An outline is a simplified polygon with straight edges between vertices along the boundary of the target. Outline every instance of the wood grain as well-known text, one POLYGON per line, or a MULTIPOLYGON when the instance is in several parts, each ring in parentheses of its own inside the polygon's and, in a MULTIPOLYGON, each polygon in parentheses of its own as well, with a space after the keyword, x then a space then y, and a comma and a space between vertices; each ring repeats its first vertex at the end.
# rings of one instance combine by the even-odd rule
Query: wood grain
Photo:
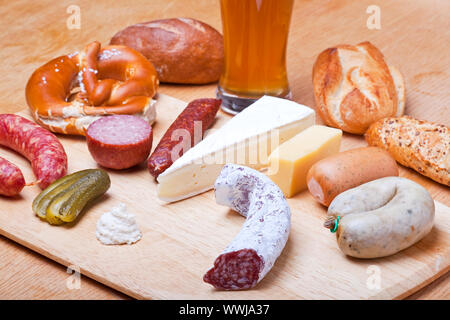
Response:
MULTIPOLYGON (((446 272, 450 269, 450 208, 436 201, 435 226, 428 236, 413 246, 393 256, 380 259, 363 260, 346 257, 337 247, 335 237, 322 226, 326 210, 315 201, 307 191, 287 200, 292 212, 292 229, 287 245, 274 267, 256 289, 237 292, 227 292, 214 290, 200 279, 215 258, 241 228, 243 221, 242 217, 228 209, 217 205, 212 191, 179 202, 168 204, 161 201, 156 197, 156 185, 144 165, 123 171, 108 170, 112 183, 106 196, 78 218, 76 222, 59 227, 51 226, 37 218, 30 209, 30 204, 40 191, 37 186, 26 188, 17 199, 0 198, 0 206, 8 212, 14 212, 14 218, 0 215, 0 234, 9 238, 66 266, 76 266, 84 274, 135 298, 146 299, 317 299, 321 298, 338 299, 384 299, 403 298, 446 272), (132 246, 104 246, 95 239, 95 229, 99 216, 121 202, 126 203, 130 211, 135 213, 144 238, 132 246), (376 268, 382 282, 380 288, 374 289, 367 285, 370 274, 369 268, 376 268)), ((59 135, 69 159, 69 173, 98 166, 89 154, 84 137, 70 137, 59 135)), ((185 107, 186 103, 159 93, 156 106, 158 119, 154 126, 154 138, 158 140, 177 116, 185 107)), ((33 175, 25 159, 1 149, 0 154, 23 168, 26 181, 33 181, 33 175)), ((344 137, 341 150, 366 144, 361 138, 344 137)), ((227 122, 232 117, 220 112, 215 123, 215 129, 227 122)), ((401 168, 401 176, 415 175, 401 168)), ((22 115, 31 117, 26 110, 22 115)))
POLYGON ((20 245, 0 235, 0 299, 84 299, 88 298, 107 299, 128 299, 130 298, 83 275, 79 278, 71 270, 20 245))
MULTIPOLYGON (((450 17, 450 3, 444 0, 390 1, 378 1, 381 11, 381 30, 367 30, 366 25, 366 9, 373 1, 328 0, 302 1, 296 0, 288 45, 288 72, 294 100, 313 106, 311 68, 317 54, 327 47, 340 43, 355 43, 369 39, 381 49, 389 63, 397 66, 405 76, 407 92, 407 113, 423 119, 450 124, 450 95, 448 89, 450 58, 447 53, 449 49, 450 31, 448 24, 450 17)), ((185 1, 181 0, 163 1, 130 1, 124 6, 112 1, 77 1, 82 13, 81 29, 70 30, 66 29, 67 8, 73 1, 22 1, 4 2, 0 7, 2 30, 7 30, 0 35, 0 58, 3 63, 3 74, 0 80, 0 112, 17 112, 25 107, 24 88, 28 77, 35 68, 58 55, 77 50, 89 41, 98 40, 105 44, 116 31, 130 24, 148 20, 181 16, 187 16, 203 20, 221 31, 219 6, 216 0, 185 1)), ((19 246, 0 238, 0 298, 17 297, 31 297, 56 298, 60 297, 111 298, 110 292, 85 280, 78 296, 55 289, 68 276, 65 269, 19 246), (15 273, 10 273, 6 266, 21 258, 24 263, 14 264, 15 273), (48 285, 37 288, 33 287, 36 277, 48 285), (8 279, 8 286, 4 285, 4 279, 8 279)), ((159 91, 186 101, 215 94, 215 85, 201 86, 187 86, 163 85, 159 91)), ((430 289, 426 288, 412 298, 447 298, 450 291, 450 281, 448 276, 437 281, 430 289)), ((450 197, 448 189, 432 183, 426 178, 415 177, 428 188, 436 199, 450 206, 450 197)))

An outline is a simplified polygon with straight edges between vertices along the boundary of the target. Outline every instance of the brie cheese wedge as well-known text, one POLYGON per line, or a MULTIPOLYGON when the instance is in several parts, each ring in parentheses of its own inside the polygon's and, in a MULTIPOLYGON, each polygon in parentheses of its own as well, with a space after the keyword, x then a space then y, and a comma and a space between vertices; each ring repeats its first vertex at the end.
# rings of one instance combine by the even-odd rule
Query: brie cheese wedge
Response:
POLYGON ((206 138, 190 149, 181 157, 174 162, 167 170, 158 176, 157 196, 161 199, 168 202, 181 200, 204 192, 212 189, 216 180, 225 164, 230 163, 248 166, 255 169, 260 169, 267 166, 270 153, 279 145, 315 123, 315 113, 313 109, 289 100, 268 96, 264 96, 225 123, 222 127, 206 136, 206 138))

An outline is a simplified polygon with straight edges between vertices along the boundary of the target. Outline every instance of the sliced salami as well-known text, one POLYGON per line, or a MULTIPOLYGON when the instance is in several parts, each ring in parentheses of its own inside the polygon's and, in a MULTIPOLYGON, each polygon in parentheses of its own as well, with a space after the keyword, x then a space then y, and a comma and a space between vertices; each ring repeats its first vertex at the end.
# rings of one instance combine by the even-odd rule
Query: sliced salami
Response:
POLYGON ((215 194, 217 203, 229 207, 244 216, 246 220, 240 232, 216 259, 213 266, 204 276, 204 281, 219 289, 230 290, 248 289, 254 287, 271 269, 286 244, 290 231, 290 209, 282 192, 276 184, 263 174, 248 167, 231 164, 226 164, 215 183, 215 194))
POLYGON ((93 122, 88 128, 86 134, 88 148, 94 160, 102 166, 114 169, 126 169, 141 163, 146 160, 150 152, 152 146, 153 134, 152 128, 147 121, 139 117, 130 115, 114 115, 103 117, 93 122))
POLYGON ((9 196, 14 196, 20 193, 25 185, 25 181, 22 173, 18 167, 4 158, 0 157, 0 195, 9 196))
POLYGON ((0 145, 8 147, 18 152, 27 158, 31 163, 33 171, 38 180, 36 181, 43 190, 50 184, 66 174, 67 170, 67 156, 62 145, 54 134, 34 123, 20 116, 12 114, 0 114, 0 145))

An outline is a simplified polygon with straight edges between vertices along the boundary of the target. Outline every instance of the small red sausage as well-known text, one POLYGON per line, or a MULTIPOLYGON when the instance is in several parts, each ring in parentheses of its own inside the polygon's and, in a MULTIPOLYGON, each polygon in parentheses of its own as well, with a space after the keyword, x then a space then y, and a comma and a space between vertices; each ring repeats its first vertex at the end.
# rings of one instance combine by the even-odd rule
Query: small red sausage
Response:
POLYGON ((131 115, 114 115, 102 117, 90 124, 86 132, 87 144, 89 150, 92 156, 97 163, 104 167, 114 169, 124 169, 129 168, 145 161, 150 153, 152 145, 153 135, 152 127, 144 119, 131 115))
POLYGON ((171 125, 166 132, 153 152, 148 161, 148 168, 151 174, 156 178, 168 168, 169 168, 176 159, 176 157, 181 157, 183 153, 200 141, 205 131, 211 126, 220 107, 221 103, 220 99, 205 98, 193 100, 187 106, 171 125), (184 142, 182 139, 186 137, 182 135, 173 139, 172 134, 181 129, 186 131, 190 138, 190 145, 184 144, 184 147, 179 149, 173 160, 172 152, 177 145, 184 142), (201 122, 201 136, 196 142, 195 127, 195 122, 201 122))
POLYGON ((25 185, 25 180, 22 173, 18 167, 4 158, 0 157, 0 195, 9 196, 14 196, 20 193, 25 185))
POLYGON ((8 147, 18 152, 24 156, 31 162, 32 168, 40 188, 44 189, 54 181, 66 175, 67 169, 67 156, 62 145, 54 134, 36 124, 29 120, 14 114, 0 114, 0 145, 8 147))

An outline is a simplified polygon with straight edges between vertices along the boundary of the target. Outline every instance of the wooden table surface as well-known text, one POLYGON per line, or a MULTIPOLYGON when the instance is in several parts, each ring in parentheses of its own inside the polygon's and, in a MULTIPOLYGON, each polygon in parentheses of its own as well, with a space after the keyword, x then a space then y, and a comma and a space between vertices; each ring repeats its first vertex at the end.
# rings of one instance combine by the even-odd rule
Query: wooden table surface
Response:
MULTIPOLYGON (((405 76, 407 93, 407 114, 427 120, 450 124, 450 92, 448 88, 450 64, 450 4, 449 0, 383 1, 362 0, 357 2, 349 0, 296 0, 293 13, 288 48, 288 74, 294 100, 314 107, 310 72, 317 53, 330 46, 341 43, 356 43, 367 40, 372 41, 384 53, 389 64, 396 65, 405 76), (372 13, 366 13, 369 6, 374 4, 380 9, 381 29, 368 29, 366 22, 372 13)), ((16 112, 26 108, 24 93, 25 84, 33 70, 54 57, 78 50, 90 41, 99 40, 105 45, 114 33, 128 25, 149 20, 174 17, 191 17, 204 21, 221 31, 219 0, 175 0, 81 1, 57 1, 43 0, 33 1, 0 2, 0 28, 5 31, 0 34, 0 57, 3 72, 0 78, 0 113, 16 112), (78 5, 81 14, 80 29, 67 29, 67 19, 71 16, 69 5, 78 5)), ((83 276, 79 287, 73 289, 74 275, 69 273, 66 268, 7 239, 0 236, 0 299, 128 299, 128 297, 83 276)), ((214 97, 216 84, 201 86, 161 85, 161 92, 185 101, 201 97, 214 97)), ((408 298, 414 299, 450 299, 450 272, 408 298)), ((450 193, 447 187, 435 186, 431 192, 436 199, 450 207, 450 193)), ((1 210, 0 214, 13 214, 1 210)))

